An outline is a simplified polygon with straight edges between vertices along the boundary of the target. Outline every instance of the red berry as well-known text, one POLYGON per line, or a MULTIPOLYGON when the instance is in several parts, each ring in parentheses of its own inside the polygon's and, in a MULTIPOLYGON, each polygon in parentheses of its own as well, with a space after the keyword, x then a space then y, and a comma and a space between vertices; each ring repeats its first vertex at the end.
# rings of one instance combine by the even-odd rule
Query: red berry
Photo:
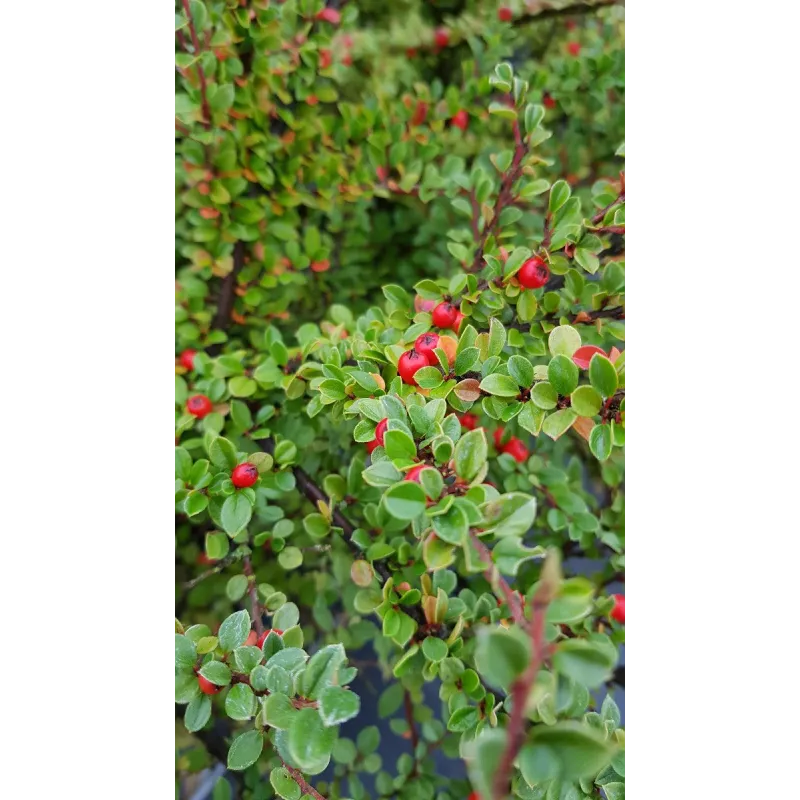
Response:
POLYGON ((512 437, 503 449, 503 452, 512 456, 518 463, 522 463, 526 462, 530 455, 529 451, 522 441, 516 437, 512 437))
POLYGON ((328 49, 320 49, 319 54, 319 65, 320 69, 325 69, 331 66, 332 60, 332 52, 328 49))
POLYGON ((313 106, 317 105, 319 101, 317 96, 312 94, 313 95, 309 95, 306 99, 306 103, 311 106, 313 106))
POLYGON ((450 36, 449 31, 445 28, 441 27, 436 30, 434 37, 435 45, 440 48, 444 48, 449 44, 449 40, 450 36))
POLYGON ((327 271, 331 265, 328 259, 317 261, 312 261, 310 267, 313 272, 318 273, 327 271))
POLYGON ((407 48, 406 50, 406 54, 407 58, 412 59, 417 55, 417 51, 416 48, 407 48))
POLYGON ((212 219, 216 219, 220 214, 219 210, 209 207, 203 207, 199 209, 200 216, 208 220, 212 219))
POLYGON ((473 430, 476 428, 478 421, 477 415, 469 413, 464 413, 460 418, 460 425, 468 430, 473 430))
POLYGON ((580 347, 573 353, 572 358, 573 362, 580 368, 585 370, 589 368, 590 362, 594 354, 600 354, 606 357, 608 357, 606 353, 599 347, 592 345, 585 345, 580 347))
POLYGON ((353 62, 352 56, 351 53, 347 52, 342 58, 342 64, 346 66, 351 66, 353 62))
POLYGON ((197 351, 190 349, 185 349, 180 355, 179 359, 181 365, 187 369, 191 370, 193 369, 194 359, 197 351))
POLYGON ((573 56, 578 56, 580 52, 581 48, 581 44, 578 42, 569 42, 567 46, 568 52, 573 56))
POLYGON ((405 476, 404 480, 418 482, 416 483, 421 483, 420 476, 421 471, 425 468, 425 465, 418 465, 411 469, 405 476))
POLYGON ((615 602, 614 606, 610 613, 611 618, 623 624, 625 623, 625 599, 624 594, 614 594, 612 596, 615 602))
POLYGON ((455 319, 451 328, 454 332, 458 333, 462 322, 465 317, 465 315, 458 311, 455 319))
POLYGON ((199 687, 201 692, 207 695, 215 695, 222 691, 223 687, 214 684, 201 675, 198 674, 197 678, 199 687))
POLYGON ((451 328, 456 320, 458 312, 458 308, 447 302, 442 302, 433 309, 432 316, 432 322, 437 327, 447 329, 451 328))
POLYGON ((339 11, 335 9, 326 7, 319 12, 316 16, 316 20, 326 21, 334 25, 338 25, 340 21, 341 15, 339 11))
POLYGON ((550 276, 550 270, 543 260, 537 257, 534 257, 527 260, 522 266, 516 275, 519 282, 523 287, 531 289, 540 288, 546 284, 550 276))
POLYGON ((212 411, 212 404, 208 397, 204 395, 194 395, 187 400, 186 406, 187 412, 201 420, 204 417, 212 411))
POLYGON ((217 560, 209 558, 205 552, 201 552, 197 558, 197 564, 200 565, 207 566, 215 564, 217 560))
POLYGON ((503 427, 498 427, 494 432, 493 437, 495 446, 498 450, 503 448, 502 441, 503 436, 505 431, 503 427))
POLYGON ((259 474, 256 466, 250 463, 243 463, 234 468, 231 475, 231 479, 235 487, 240 488, 244 488, 252 486, 258 478, 259 474))
POLYGON ((498 9, 498 17, 500 21, 505 22, 509 22, 513 19, 513 14, 512 9, 506 6, 503 6, 498 9))
POLYGON ((411 125, 419 125, 426 120, 428 109, 428 104, 421 100, 417 102, 415 111, 411 121, 411 125))
POLYGON ((385 181, 388 177, 388 171, 386 167, 382 166, 378 166, 376 169, 376 175, 380 181, 385 181))
POLYGON ((469 116, 467 112, 462 109, 457 112, 451 119, 451 123, 455 126, 459 128, 463 131, 467 128, 469 120, 469 116))
POLYGON ((417 371, 423 367, 429 366, 427 358, 413 349, 403 353, 398 362, 398 373, 405 384, 417 385, 414 376, 417 371))
POLYGON ((383 418, 377 425, 375 431, 375 441, 377 445, 384 446, 384 437, 388 427, 388 418, 383 418))
POLYGON ((481 800, 480 795, 476 792, 472 791, 468 797, 468 800, 481 800))
POLYGON ((243 646, 255 646, 257 643, 257 635, 255 631, 251 630, 248 635, 247 639, 245 641, 243 646))
POLYGON ((266 639, 271 632, 273 632, 279 635, 283 635, 283 631, 279 629, 266 629, 258 639, 257 642, 257 647, 262 647, 266 639))
POLYGON ((566 20, 565 25, 566 29, 570 31, 574 30, 577 26, 577 23, 573 20, 566 20))
POLYGON ((210 193, 210 185, 206 182, 201 182, 197 185, 197 189, 200 194, 206 196, 210 193))
POLYGON ((430 333, 420 335, 415 341, 414 348, 417 352, 423 355, 427 360, 429 365, 438 367, 439 363, 434 351, 439 345, 440 338, 438 334, 430 333))
POLYGON ((548 92, 543 95, 543 105, 548 109, 554 109, 556 106, 556 102, 548 92))

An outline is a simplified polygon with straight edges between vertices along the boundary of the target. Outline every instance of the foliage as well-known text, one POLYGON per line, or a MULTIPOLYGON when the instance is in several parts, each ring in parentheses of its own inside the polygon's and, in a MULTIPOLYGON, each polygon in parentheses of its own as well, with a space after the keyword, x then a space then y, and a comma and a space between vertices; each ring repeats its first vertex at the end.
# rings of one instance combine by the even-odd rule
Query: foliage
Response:
MULTIPOLYGON (((595 694, 612 680, 625 628, 605 587, 624 572, 624 193, 622 9, 611 3, 509 3, 510 22, 482 2, 343 3, 323 10, 322 0, 180 1, 176 10, 176 349, 176 538, 177 548, 176 697, 183 728, 232 771, 243 797, 412 798, 507 798, 624 798, 624 730, 611 695, 599 705, 595 694), (409 744, 393 764, 378 755, 379 730, 359 724, 356 653, 371 646, 386 683, 377 710, 409 744), (466 762, 468 781, 439 776, 432 757, 436 751, 466 762), (604 567, 591 579, 574 572, 568 557, 577 555, 602 559, 604 567), (443 303, 455 320, 449 329, 433 327, 432 311, 443 303), (532 258, 543 262, 544 287, 528 288, 532 258), (422 688, 436 685, 440 702, 426 705, 422 688), (400 358, 419 347, 411 377, 400 358), (188 400, 207 396, 209 409, 188 400)), ((181 775, 207 762, 184 756, 177 761, 181 775)))

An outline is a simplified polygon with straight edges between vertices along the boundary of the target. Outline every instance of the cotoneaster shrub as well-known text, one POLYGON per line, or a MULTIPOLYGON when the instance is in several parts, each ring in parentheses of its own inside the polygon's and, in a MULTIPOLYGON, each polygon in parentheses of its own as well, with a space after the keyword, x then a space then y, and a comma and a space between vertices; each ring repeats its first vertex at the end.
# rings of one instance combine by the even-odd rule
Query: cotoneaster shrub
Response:
POLYGON ((623 11, 613 3, 350 3, 180 0, 176 8, 176 693, 177 733, 176 791, 189 795, 190 775, 217 758, 231 771, 214 787, 214 798, 494 798, 624 798, 624 734, 613 698, 597 701, 597 692, 615 680, 619 645, 624 642, 624 599, 605 588, 624 574, 624 114, 623 11), (376 706, 395 734, 393 759, 378 754, 380 731, 358 723, 362 705, 376 700, 358 691, 358 653, 368 648, 384 679, 376 706), (569 556, 599 558, 603 565, 592 578, 574 572, 569 556), (467 765, 451 779, 433 764, 436 751, 467 765), (433 682, 440 700, 429 706, 421 690, 433 682))

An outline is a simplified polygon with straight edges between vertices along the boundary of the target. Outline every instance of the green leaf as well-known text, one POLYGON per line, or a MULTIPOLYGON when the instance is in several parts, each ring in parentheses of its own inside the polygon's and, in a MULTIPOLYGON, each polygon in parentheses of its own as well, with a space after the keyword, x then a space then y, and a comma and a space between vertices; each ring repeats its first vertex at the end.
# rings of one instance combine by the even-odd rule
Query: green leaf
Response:
POLYGON ((433 527, 438 537, 444 541, 456 545, 461 545, 466 539, 469 529, 469 521, 463 509, 457 505, 451 505, 449 509, 443 514, 438 514, 433 517, 433 527))
POLYGON ((530 361, 525 357, 518 355, 512 355, 509 359, 507 366, 509 374, 516 382, 520 388, 527 388, 532 385, 534 377, 533 367, 530 361))
POLYGON ((203 728, 210 718, 212 708, 212 704, 210 696, 202 694, 192 699, 187 706, 184 717, 184 723, 188 731, 195 732, 203 728))
POLYGON ((489 684, 502 690, 507 691, 515 679, 523 673, 530 660, 530 643, 521 630, 515 627, 508 630, 483 627, 478 630, 475 661, 478 672, 489 684))
POLYGON ((228 754, 227 765, 230 770, 241 771, 246 769, 257 761, 262 752, 264 740, 263 734, 259 731, 251 730, 240 735, 232 742, 228 754))
POLYGON ((457 375, 461 375, 475 368, 480 358, 480 352, 478 348, 474 347, 467 347, 458 353, 455 361, 454 370, 457 375))
POLYGON ((523 247, 516 247, 510 254, 503 267, 503 274, 505 278, 511 277, 518 272, 524 262, 530 258, 532 254, 531 248, 523 247))
POLYGON ((294 707, 291 700, 286 694, 280 693, 271 693, 264 701, 263 719, 267 725, 278 730, 289 730, 293 725, 298 712, 294 707))
POLYGON ((592 429, 589 436, 589 446, 592 453, 598 460, 605 461, 611 455, 612 447, 612 432, 609 425, 595 425, 592 429))
POLYGON ((548 345, 552 355, 563 355, 571 358, 573 354, 581 345, 581 337, 579 332, 573 327, 569 325, 559 325, 550 332, 548 339, 548 345))
POLYGON ((289 570, 296 569, 302 565, 303 561, 303 553, 298 547, 290 546, 283 549, 278 555, 278 561, 282 568, 289 570))
POLYGON ((175 634, 175 665, 176 669, 192 669, 195 663, 197 657, 195 643, 185 635, 175 634))
POLYGON ((616 370, 614 366, 610 360, 600 354, 596 353, 592 356, 589 367, 589 378, 592 385, 604 398, 612 397, 618 388, 618 378, 616 370))
POLYGON ((238 492, 228 496, 225 500, 222 507, 220 518, 223 528, 228 535, 234 536, 246 527, 252 516, 253 509, 251 504, 247 497, 242 493, 238 492))
POLYGON ((489 356, 495 356, 501 353, 505 345, 507 338, 507 334, 505 329, 501 322, 495 317, 490 317, 490 326, 488 352, 489 356))
POLYGON ((602 399, 598 392, 591 386, 580 386, 571 394, 571 406, 576 413, 584 417, 592 417, 596 415, 602 406, 602 399))
POLYGON ((614 659, 606 648, 597 643, 577 638, 570 638, 560 643, 553 657, 553 666, 559 672, 591 689, 597 688, 603 684, 610 676, 615 663, 614 659))
POLYGON ((208 505, 208 496, 200 492, 192 492, 186 496, 184 503, 184 512, 190 517, 195 516, 205 510, 208 505))
POLYGON ((331 751, 337 735, 337 727, 325 728, 320 715, 316 709, 304 708, 298 712, 288 733, 288 747, 293 760, 301 771, 314 776, 324 771, 330 761, 331 751))
POLYGON ((448 649, 447 645, 443 640, 432 636, 427 636, 422 643, 422 651, 426 658, 434 662, 440 662, 448 655, 448 649))
POLYGON ((447 730, 454 732, 461 732, 469 730, 475 727, 478 723, 480 716, 478 709, 472 706, 466 706, 455 710, 451 715, 447 724, 447 730))
POLYGON ((230 683, 231 673, 227 665, 219 661, 210 661, 203 665, 198 673, 212 683, 219 686, 225 686, 230 683))
POLYGON ((424 512, 426 504, 426 497, 424 491, 420 485, 412 481, 402 481, 390 487, 383 496, 383 504, 389 514, 397 520, 410 521, 415 519, 424 512))
POLYGON ((497 499, 484 504, 481 509, 486 521, 484 527, 486 531, 491 530, 495 537, 510 536, 520 536, 526 533, 532 527, 535 517, 537 505, 535 497, 519 492, 503 494, 497 499))
POLYGON ((457 476, 469 482, 476 478, 486 464, 488 453, 488 447, 485 432, 481 427, 467 433, 458 440, 454 452, 454 465, 457 476))
POLYGON ((240 683, 233 686, 229 691, 225 700, 225 709, 228 716, 236 720, 248 720, 252 718, 256 711, 256 698, 251 687, 246 684, 240 683))
POLYGON ((271 770, 270 775, 270 782, 277 795, 285 800, 300 800, 302 793, 301 788, 293 778, 285 767, 281 766, 271 770))
POLYGON ((584 724, 573 721, 564 721, 551 726, 538 725, 531 728, 528 740, 519 753, 519 766, 523 777, 530 786, 558 778, 564 781, 571 781, 595 775, 609 762, 615 751, 614 746, 604 738, 600 732, 584 724))
POLYGON ((466 761, 472 786, 481 798, 493 798, 493 781, 495 774, 501 763, 507 746, 507 731, 503 729, 485 727, 475 740, 466 743, 466 761))
POLYGON ((236 450, 232 443, 224 437, 218 436, 212 442, 209 448, 209 457, 212 463, 221 469, 232 470, 237 464, 237 457, 236 450))
POLYGON ((558 180, 553 185, 550 192, 549 203, 548 207, 551 214, 553 214, 564 205, 571 195, 571 189, 568 183, 564 180, 558 180))
POLYGON ((511 107, 504 103, 494 101, 489 103, 489 114, 512 120, 516 120, 516 112, 513 107, 511 107))
POLYGON ((232 614, 225 619, 220 626, 218 633, 219 645, 223 652, 231 652, 236 648, 244 644, 250 631, 251 623, 249 612, 245 610, 241 610, 232 614))
POLYGON ((536 384, 533 388, 531 394, 531 399, 538 408, 545 410, 551 410, 556 408, 558 400, 558 393, 554 387, 547 381, 543 381, 536 384))
POLYGON ((384 436, 384 445, 387 456, 391 459, 405 459, 412 460, 416 458, 417 454, 417 449, 413 439, 409 434, 401 430, 387 430, 384 436))
POLYGON ((272 624, 274 628, 284 631, 298 624, 300 618, 298 606, 292 602, 287 602, 275 613, 272 624))
POLYGON ((360 698, 353 692, 338 686, 328 686, 319 694, 319 713, 324 725, 328 727, 340 724, 356 716, 360 709, 360 698))
POLYGON ((578 415, 572 408, 565 408, 547 416, 544 421, 542 428, 543 432, 555 440, 556 440, 572 426, 578 417, 578 415))
POLYGON ((339 644, 332 644, 322 648, 312 656, 302 674, 300 684, 300 692, 308 699, 316 699, 321 691, 328 686, 335 684, 339 668, 344 662, 346 657, 343 645, 339 644))
POLYGON ((568 396, 574 391, 578 384, 579 378, 579 370, 577 366, 567 355, 556 355, 550 362, 548 366, 548 379, 550 384, 557 393, 563 396, 568 396))
POLYGON ((230 546, 230 539, 225 533, 207 533, 205 540, 205 551, 209 559, 218 560, 222 559, 228 554, 230 546))
POLYGON ((480 384, 480 389, 485 392, 492 395, 504 397, 516 397, 519 393, 519 388, 513 378, 499 373, 492 373, 483 379, 480 384))

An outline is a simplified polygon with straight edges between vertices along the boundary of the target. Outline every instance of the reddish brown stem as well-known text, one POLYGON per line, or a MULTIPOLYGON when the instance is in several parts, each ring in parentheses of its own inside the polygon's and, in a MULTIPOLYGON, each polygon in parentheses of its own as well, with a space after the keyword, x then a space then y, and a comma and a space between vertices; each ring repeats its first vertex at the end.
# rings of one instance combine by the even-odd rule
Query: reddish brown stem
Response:
POLYGON ((203 120, 203 124, 206 128, 210 128, 211 124, 211 112, 207 96, 207 86, 204 71, 199 59, 201 48, 190 10, 189 0, 182 0, 182 4, 185 12, 195 54, 198 58, 196 65, 201 92, 203 120))
POLYGON ((513 620, 519 624, 524 624, 525 620, 521 601, 518 595, 514 593, 507 582, 499 572, 492 559, 491 552, 474 531, 470 529, 470 535, 473 545, 478 552, 487 568, 483 573, 496 592, 499 590, 508 606, 513 620))
POLYGON ((295 781, 300 786, 302 793, 309 795, 317 800, 325 800, 325 798, 308 783, 303 776, 300 771, 290 766, 282 759, 281 760, 283 765, 295 781))
POLYGON ((413 714, 413 706, 411 696, 408 690, 404 690, 404 707, 406 719, 409 726, 411 743, 414 753, 416 753, 416 749, 419 742, 419 736, 413 714))
POLYGON ((258 592, 254 574, 249 556, 245 556, 243 560, 243 570, 248 579, 248 583, 251 605, 251 616, 255 623, 256 632, 260 638, 264 631, 261 607, 258 598, 258 592))
POLYGON ((492 792, 494 800, 504 800, 508 797, 513 764, 525 739, 525 711, 528 698, 544 658, 544 628, 545 614, 548 604, 538 593, 533 600, 532 618, 530 628, 532 650, 531 659, 525 673, 512 684, 510 693, 512 704, 511 712, 506 730, 507 734, 507 744, 493 781, 492 792))

